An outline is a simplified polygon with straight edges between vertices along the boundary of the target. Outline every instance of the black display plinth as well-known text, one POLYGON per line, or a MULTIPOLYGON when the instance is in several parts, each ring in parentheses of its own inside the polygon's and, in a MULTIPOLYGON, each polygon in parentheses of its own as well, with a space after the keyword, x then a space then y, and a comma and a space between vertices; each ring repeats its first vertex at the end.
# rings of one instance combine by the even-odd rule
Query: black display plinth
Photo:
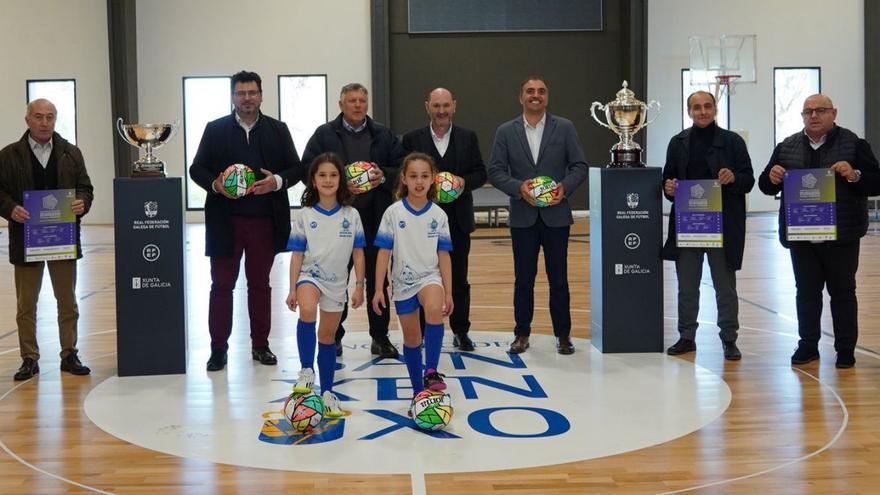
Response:
POLYGON ((643 352, 663 352, 663 289, 661 252, 662 236, 661 168, 590 168, 590 273, 591 295, 591 340, 593 345, 603 353, 643 352))
POLYGON ((186 336, 184 270, 184 221, 182 205, 182 179, 176 178, 119 178, 114 180, 116 303, 118 376, 131 376, 186 373, 186 336))

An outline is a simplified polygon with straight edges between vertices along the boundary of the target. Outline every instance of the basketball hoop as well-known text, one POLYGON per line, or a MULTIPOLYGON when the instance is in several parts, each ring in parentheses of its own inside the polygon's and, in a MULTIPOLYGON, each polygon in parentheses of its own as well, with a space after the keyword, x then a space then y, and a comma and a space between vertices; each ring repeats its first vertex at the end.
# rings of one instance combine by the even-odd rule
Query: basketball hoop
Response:
POLYGON ((715 76, 714 90, 714 94, 716 101, 720 101, 721 96, 723 96, 725 92, 729 95, 735 94, 735 86, 738 80, 742 76, 739 74, 726 74, 715 76))

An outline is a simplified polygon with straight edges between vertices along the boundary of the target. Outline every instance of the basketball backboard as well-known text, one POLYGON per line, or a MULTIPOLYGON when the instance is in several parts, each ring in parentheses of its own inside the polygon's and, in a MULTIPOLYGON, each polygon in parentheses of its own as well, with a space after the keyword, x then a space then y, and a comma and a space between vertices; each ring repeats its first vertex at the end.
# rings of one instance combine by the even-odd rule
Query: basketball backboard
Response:
POLYGON ((689 65, 692 85, 698 85, 723 86, 756 82, 756 35, 711 35, 709 36, 690 36, 689 41, 689 65))

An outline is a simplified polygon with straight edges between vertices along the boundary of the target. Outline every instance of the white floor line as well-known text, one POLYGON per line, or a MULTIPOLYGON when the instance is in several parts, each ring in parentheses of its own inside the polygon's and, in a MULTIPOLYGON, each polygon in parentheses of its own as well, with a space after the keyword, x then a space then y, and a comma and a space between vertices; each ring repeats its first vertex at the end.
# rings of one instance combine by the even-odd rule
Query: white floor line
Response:
MULTIPOLYGON (((0 439, 0 448, 16 461, 32 470, 57 480, 77 487, 86 490, 96 493, 107 495, 114 495, 113 492, 107 492, 52 473, 38 467, 30 463, 19 456, 14 452, 0 439)), ((17 389, 30 381, 30 379, 17 384, 0 397, 0 403, 8 396, 17 389)), ((100 359, 115 355, 117 352, 113 352, 99 356, 93 359, 100 359)))
POLYGON ((412 472, 411 477, 412 495, 426 495, 426 491, 425 478, 424 473, 416 472, 412 472))
POLYGON ((824 445, 820 448, 804 456, 797 458, 776 466, 754 473, 734 478, 726 479, 673 491, 663 492, 657 495, 669 495, 690 492, 710 487, 731 483, 764 475, 807 460, 823 452, 831 447, 842 435, 847 428, 849 415, 847 407, 841 397, 829 386, 812 374, 797 368, 792 369, 809 377, 818 383, 835 397, 843 413, 843 420, 836 434, 824 445))
MULTIPOLYGON (((92 336, 99 335, 107 333, 116 332, 116 328, 99 332, 95 332, 79 335, 79 339, 80 338, 92 336)), ((19 348, 17 344, 12 348, 8 349, 4 351, 0 351, 0 356, 14 352, 19 352, 19 348)), ((55 343, 60 341, 56 339, 57 340, 51 340, 47 343, 55 343)))

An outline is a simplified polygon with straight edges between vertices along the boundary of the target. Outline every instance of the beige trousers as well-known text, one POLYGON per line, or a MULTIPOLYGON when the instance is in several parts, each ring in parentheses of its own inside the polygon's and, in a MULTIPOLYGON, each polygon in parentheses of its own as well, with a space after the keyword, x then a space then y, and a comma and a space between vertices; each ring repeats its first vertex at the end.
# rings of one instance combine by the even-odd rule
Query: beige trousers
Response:
POLYGON ((40 357, 36 334, 37 305, 42 284, 44 268, 48 263, 50 277, 57 305, 59 336, 61 347, 60 357, 63 359, 72 353, 76 353, 78 312, 78 307, 75 294, 76 278, 76 260, 63 260, 36 263, 31 265, 16 265, 14 270, 17 301, 17 321, 21 358, 31 358, 38 361, 40 357))

